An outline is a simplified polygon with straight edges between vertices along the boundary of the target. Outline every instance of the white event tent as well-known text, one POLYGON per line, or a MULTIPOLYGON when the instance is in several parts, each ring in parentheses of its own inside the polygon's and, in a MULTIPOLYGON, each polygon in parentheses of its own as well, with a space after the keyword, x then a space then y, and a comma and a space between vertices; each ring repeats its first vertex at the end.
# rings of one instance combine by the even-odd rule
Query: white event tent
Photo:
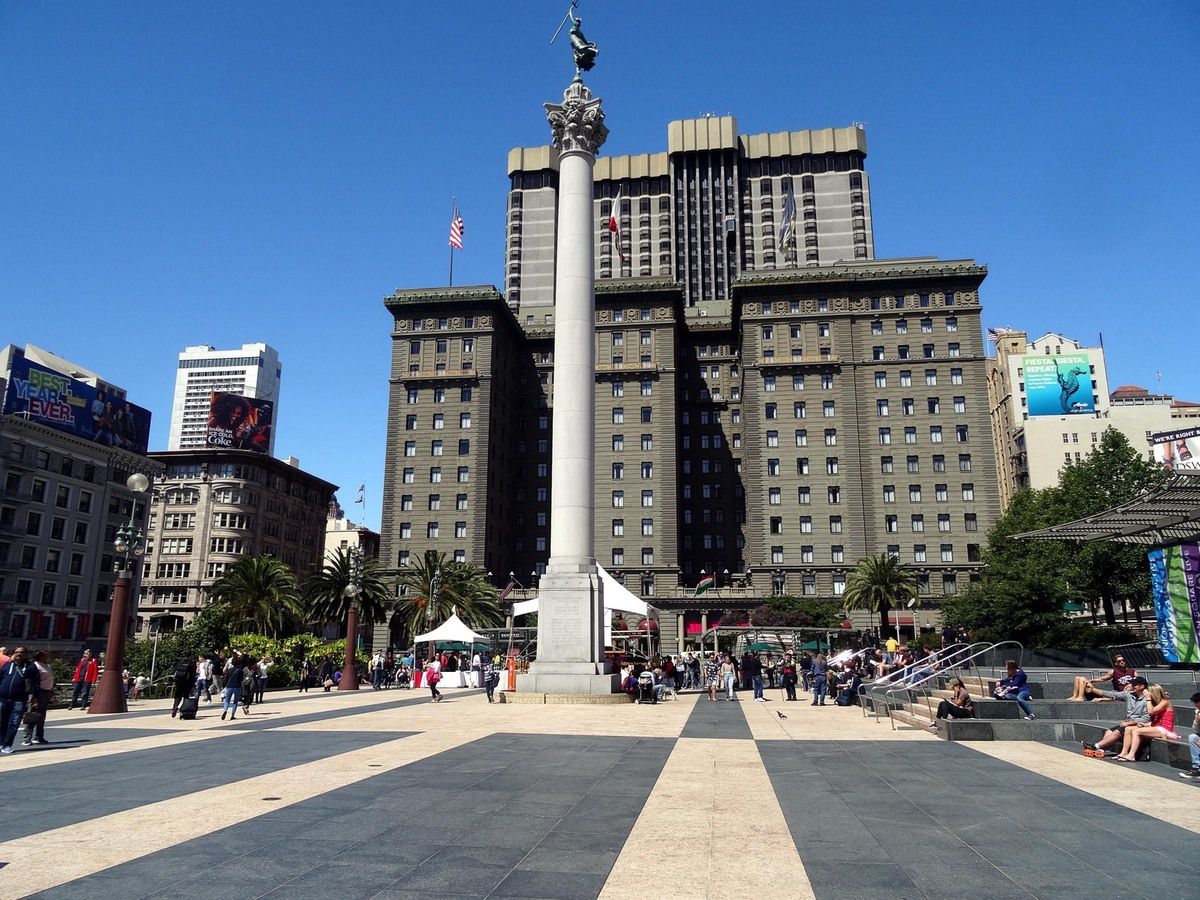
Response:
MULTIPOLYGON (((603 587, 604 609, 605 646, 612 646, 612 612, 625 612, 637 614, 646 619, 657 619, 657 612, 654 608, 624 587, 601 566, 596 564, 603 587)), ((514 603, 512 614, 516 617, 538 611, 539 600, 535 598, 514 603)))
POLYGON ((413 643, 428 642, 459 642, 468 644, 489 642, 489 638, 473 631, 453 612, 452 616, 432 631, 415 637, 413 643))

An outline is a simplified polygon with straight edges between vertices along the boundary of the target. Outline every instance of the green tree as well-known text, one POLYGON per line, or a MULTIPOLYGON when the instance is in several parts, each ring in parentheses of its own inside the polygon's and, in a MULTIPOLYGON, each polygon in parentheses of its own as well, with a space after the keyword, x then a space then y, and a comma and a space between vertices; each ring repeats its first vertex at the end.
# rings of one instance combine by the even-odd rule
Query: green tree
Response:
POLYGON ((497 590, 488 580, 486 572, 471 564, 450 561, 445 553, 428 550, 400 573, 399 580, 402 591, 397 603, 397 611, 409 633, 414 635, 426 630, 430 622, 435 626, 448 618, 455 609, 460 618, 472 628, 494 627, 503 623, 503 617, 497 601, 497 590))
POLYGON ((848 609, 864 609, 880 616, 880 633, 887 633, 889 626, 888 612, 901 604, 917 597, 915 576, 903 567, 898 558, 890 554, 881 554, 863 558, 849 575, 842 599, 848 609))
POLYGON ((210 604, 222 612, 230 631, 249 630, 275 637, 294 624, 301 614, 300 596, 296 579, 291 569, 279 560, 269 556, 257 557, 242 556, 219 577, 210 590, 210 604))
MULTIPOLYGON (((1139 495, 1161 485, 1167 474, 1164 468, 1138 452, 1118 430, 1108 428, 1097 446, 1083 461, 1063 468, 1059 483, 1059 503, 1063 522, 1098 513, 1135 499, 1139 495)), ((1128 607, 1133 606, 1140 621, 1140 608, 1151 602, 1148 568, 1144 549, 1131 545, 1101 541, 1074 545, 1070 549, 1073 564, 1070 579, 1072 589, 1088 600, 1100 600, 1106 626, 1116 625, 1115 604, 1120 603, 1128 621, 1128 607)))
POLYGON ((388 588, 380 574, 377 559, 363 558, 358 582, 361 592, 352 599, 346 595, 346 589, 354 577, 352 570, 352 552, 339 546, 327 559, 323 568, 306 582, 304 588, 304 607, 307 621, 320 625, 330 622, 344 623, 351 603, 357 607, 360 625, 372 625, 387 619, 391 600, 388 588))

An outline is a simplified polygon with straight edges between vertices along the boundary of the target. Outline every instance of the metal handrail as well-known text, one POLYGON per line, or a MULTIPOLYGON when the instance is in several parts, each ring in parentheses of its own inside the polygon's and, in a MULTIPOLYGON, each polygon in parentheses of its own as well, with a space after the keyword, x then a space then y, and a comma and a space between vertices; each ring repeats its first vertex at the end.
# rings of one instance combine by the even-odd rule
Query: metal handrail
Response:
MULTIPOLYGON (((869 695, 878 691, 885 699, 899 686, 908 686, 907 678, 924 667, 919 661, 890 672, 873 682, 863 693, 869 695)), ((968 654, 976 647, 985 646, 983 652, 987 652, 986 642, 976 642, 972 644, 954 644, 942 652, 938 659, 939 671, 948 670, 974 657, 963 655, 968 654), (955 660, 960 655, 961 659, 955 660)), ((877 722, 880 717, 877 703, 872 702, 872 710, 877 722)))
MULTIPOLYGON (((860 697, 866 696, 874 690, 894 685, 895 681, 899 676, 906 675, 917 668, 917 663, 910 666, 898 668, 877 678, 872 683, 861 685, 859 691, 860 697)), ((939 662, 943 659, 950 660, 956 655, 964 651, 969 652, 971 648, 983 645, 987 642, 977 642, 974 644, 956 643, 942 650, 939 658, 939 662)), ((865 704, 860 701, 864 719, 868 714, 865 704)), ((872 711, 878 720, 878 714, 872 711)))
MULTIPOLYGON (((903 683, 908 676, 921 668, 920 663, 914 663, 907 666, 901 667, 878 678, 873 682, 860 688, 860 696, 867 696, 876 691, 882 691, 886 693, 888 689, 903 683)), ((960 662, 966 661, 969 656, 955 662, 955 657, 970 653, 975 647, 986 646, 986 642, 976 642, 972 644, 959 643, 951 645, 940 652, 938 663, 940 667, 947 663, 951 669, 960 662)), ((878 721, 879 715, 876 705, 872 704, 872 713, 878 721)), ((867 714, 866 703, 860 703, 865 718, 867 714)))
MULTIPOLYGON (((1018 656, 1018 664, 1025 648, 1019 641, 1008 640, 995 643, 969 656, 946 665, 942 665, 941 660, 938 661, 939 669, 915 682, 901 682, 885 688, 879 693, 887 707, 892 728, 895 731, 895 721, 891 714, 890 699, 895 692, 902 689, 908 693, 944 676, 965 664, 987 653, 992 652, 1004 646, 1014 646, 1020 649, 1018 656)), ((879 700, 873 698, 876 722, 879 718, 879 700)), ((995 663, 990 666, 995 675, 995 663)), ((970 645, 967 650, 976 645, 970 645)))

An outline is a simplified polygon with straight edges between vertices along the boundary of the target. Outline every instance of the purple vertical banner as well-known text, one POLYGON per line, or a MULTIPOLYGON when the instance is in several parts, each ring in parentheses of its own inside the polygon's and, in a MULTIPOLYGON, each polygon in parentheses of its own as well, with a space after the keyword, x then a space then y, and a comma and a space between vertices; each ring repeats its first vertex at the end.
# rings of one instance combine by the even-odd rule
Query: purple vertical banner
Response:
POLYGON ((1179 547, 1182 558, 1182 566, 1188 606, 1190 613, 1192 629, 1192 645, 1189 653, 1181 653, 1184 662, 1200 662, 1200 543, 1187 543, 1179 547))
POLYGON ((1173 663, 1179 661, 1176 642, 1176 633, 1174 611, 1167 593, 1165 557, 1163 549, 1153 549, 1148 554, 1152 591, 1157 627, 1157 639, 1159 651, 1165 661, 1173 663))

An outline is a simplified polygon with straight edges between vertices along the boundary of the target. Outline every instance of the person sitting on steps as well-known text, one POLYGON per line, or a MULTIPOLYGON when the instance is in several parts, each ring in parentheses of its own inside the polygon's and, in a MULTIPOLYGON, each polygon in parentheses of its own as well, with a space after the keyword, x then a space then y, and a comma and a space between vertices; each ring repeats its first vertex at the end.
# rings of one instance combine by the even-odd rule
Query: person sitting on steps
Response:
POLYGON ((1122 752, 1115 759, 1119 761, 1130 762, 1137 761, 1138 753, 1143 740, 1147 741, 1157 738, 1172 740, 1180 740, 1181 736, 1174 732, 1175 716, 1169 694, 1159 684, 1149 686, 1147 693, 1149 697, 1150 725, 1142 727, 1125 729, 1122 752))
POLYGON ((1119 692, 1128 690, 1129 685, 1133 678, 1137 676, 1136 669, 1131 666, 1127 666, 1124 656, 1118 655, 1114 660, 1112 669, 1107 673, 1095 679, 1087 679, 1082 676, 1075 676, 1072 695, 1067 698, 1068 702, 1081 702, 1087 700, 1109 700, 1101 693, 1092 686, 1106 682, 1111 682, 1113 691, 1119 692))
POLYGON ((1150 725, 1147 691, 1148 683, 1144 677, 1138 676, 1131 681, 1129 690, 1120 692, 1102 691, 1109 699, 1124 700, 1126 704, 1125 715, 1123 720, 1105 731, 1101 739, 1095 743, 1083 742, 1085 755, 1102 759, 1108 749, 1123 741, 1125 730, 1150 725))
POLYGON ((1014 660, 1010 659, 1006 661, 1007 676, 1000 681, 996 690, 997 699, 1015 700, 1023 711, 1025 719, 1030 720, 1036 719, 1030 703, 1031 696, 1028 686, 1027 676, 1014 660))
MULTIPOLYGON (((941 700, 936 713, 936 719, 963 718, 974 718, 973 702, 961 679, 955 678, 950 681, 952 696, 948 699, 941 700)), ((929 728, 936 731, 937 725, 936 721, 930 723, 929 728)))
POLYGON ((1200 780, 1200 691, 1192 695, 1190 699, 1196 709, 1196 713, 1193 723, 1193 734, 1188 736, 1188 743, 1191 759, 1191 768, 1189 772, 1180 773, 1180 777, 1195 780, 1200 780))

